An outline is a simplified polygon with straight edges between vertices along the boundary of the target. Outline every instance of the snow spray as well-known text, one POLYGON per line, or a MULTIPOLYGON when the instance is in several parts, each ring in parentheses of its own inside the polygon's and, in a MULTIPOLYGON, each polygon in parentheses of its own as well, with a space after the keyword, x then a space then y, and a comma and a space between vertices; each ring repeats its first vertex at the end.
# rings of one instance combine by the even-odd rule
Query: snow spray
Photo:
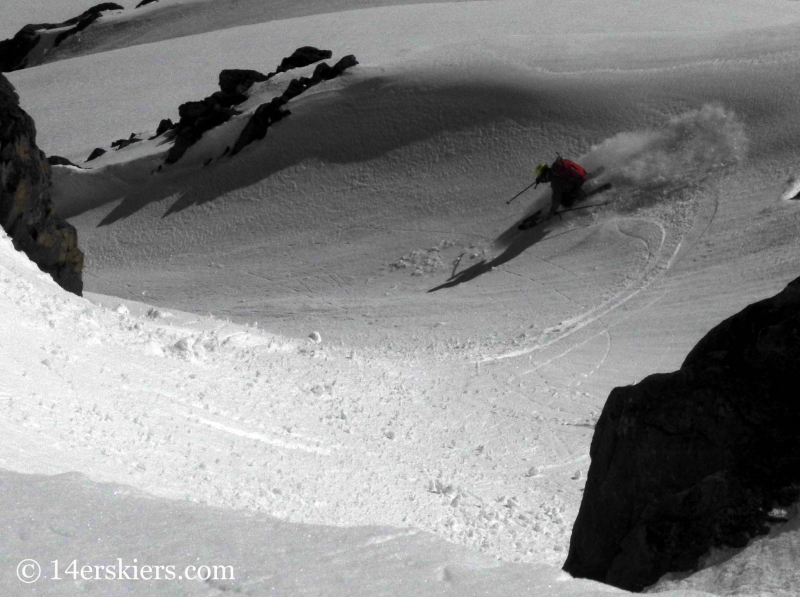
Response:
POLYGON ((700 108, 673 117, 661 128, 620 133, 593 147, 588 154, 577 160, 590 171, 600 166, 605 166, 604 180, 612 183, 617 188, 628 186, 640 191, 653 190, 676 185, 682 186, 700 183, 705 176, 714 170, 735 164, 744 158, 748 143, 745 128, 733 112, 718 104, 706 104, 700 108))

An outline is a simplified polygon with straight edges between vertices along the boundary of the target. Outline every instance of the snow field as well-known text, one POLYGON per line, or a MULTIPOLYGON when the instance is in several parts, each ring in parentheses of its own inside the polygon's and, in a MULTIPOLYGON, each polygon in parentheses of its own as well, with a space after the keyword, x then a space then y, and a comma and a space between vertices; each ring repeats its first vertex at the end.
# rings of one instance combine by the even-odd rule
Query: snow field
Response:
MULTIPOLYGON (((243 27, 57 62, 12 75, 47 152, 78 158, 133 131, 147 133, 182 103, 214 92, 221 67, 271 69, 296 46, 310 44, 356 55, 363 64, 289 105, 293 114, 233 160, 215 160, 243 124, 243 116, 216 130, 187 154, 187 161, 152 175, 164 146, 145 142, 103 157, 92 172, 55 167, 56 201, 78 228, 87 263, 89 302, 60 294, 2 244, 6 344, 0 348, 9 368, 0 465, 14 470, 43 473, 77 471, 165 496, 302 523, 394 525, 432 531, 447 540, 505 561, 562 563, 585 479, 592 428, 610 388, 675 368, 707 328, 751 302, 775 292, 796 275, 799 215, 785 182, 797 169, 793 143, 798 131, 795 94, 797 2, 675 3, 656 9, 635 4, 563 2, 546 6, 500 1, 365 9, 255 25, 252 12, 230 10, 243 27), (508 208, 504 201, 530 182, 532 166, 557 151, 606 166, 617 205, 555 221, 538 243, 523 240, 518 256, 457 287, 426 293, 451 275, 503 251, 494 241, 548 195, 530 193, 508 208), (578 21, 565 18, 586 7, 578 21)), ((276 92, 277 82, 255 88, 249 109, 276 92)), ((550 569, 547 595, 567 579, 550 569)))
MULTIPOLYGON (((62 196, 61 205, 74 205, 88 255, 88 277, 104 290, 161 304, 263 323, 301 339, 317 328, 343 350, 370 355, 366 363, 384 363, 369 375, 347 376, 323 359, 297 366, 299 376, 320 368, 315 381, 274 384, 290 361, 274 364, 263 391, 285 403, 312 400, 303 418, 323 425, 332 445, 346 445, 361 419, 368 432, 358 439, 367 456, 328 466, 294 465, 290 492, 279 486, 286 476, 285 459, 273 466, 240 452, 213 478, 189 448, 179 472, 165 472, 163 477, 185 479, 184 495, 219 505, 269 512, 291 520, 337 524, 377 523, 419 526, 454 541, 509 560, 560 562, 578 501, 558 496, 584 477, 588 461, 583 453, 606 386, 616 383, 605 371, 614 321, 627 321, 631 304, 650 304, 655 296, 644 291, 670 267, 704 200, 702 189, 675 189, 672 202, 653 205, 630 220, 610 213, 576 218, 586 228, 532 250, 533 264, 516 262, 476 283, 514 308, 512 320, 493 319, 488 331, 476 329, 472 318, 452 317, 452 295, 435 299, 422 313, 408 302, 447 272, 459 253, 471 248, 476 260, 491 237, 468 235, 487 209, 485 199, 494 180, 473 156, 510 171, 525 168, 516 162, 529 142, 531 124, 521 120, 536 93, 534 86, 500 86, 497 73, 466 88, 487 93, 465 95, 459 111, 452 111, 470 71, 409 73, 366 67, 338 85, 300 100, 286 126, 271 130, 266 143, 242 154, 242 159, 199 167, 205 157, 217 154, 235 133, 222 127, 175 168, 151 177, 156 148, 131 148, 138 160, 125 164, 122 150, 104 170, 69 174, 78 181, 74 200, 106 196, 106 181, 128 180, 118 202, 89 209, 62 196), (519 372, 515 363, 497 377, 474 368, 474 362, 493 359, 536 358, 519 372), (431 368, 428 360, 463 363, 452 381, 431 368), (488 408, 498 414, 491 424, 467 425, 471 410, 488 408), (409 450, 417 445, 438 446, 436 466, 409 450), (393 133, 364 143, 357 132, 359 124, 393 133), (253 476, 244 484, 238 469, 242 461, 252 463, 253 476), (467 191, 465 179, 486 189, 486 195, 467 191), (567 362, 583 353, 586 370, 567 362), (419 201, 433 184, 433 203, 419 201), (278 170, 265 181, 264 163, 278 170), (346 118, 355 105, 362 121, 346 118), (399 237, 387 243, 386 232, 394 229, 399 237), (136 190, 137 177, 153 180, 136 190), (509 457, 524 454, 511 469, 509 457), (402 372, 421 370, 418 380, 402 372), (441 419, 462 423, 430 425, 441 419), (472 438, 487 429, 486 440, 472 438), (198 271, 198 254, 207 260, 198 271), (320 259, 320 245, 330 248, 320 259)), ((600 153, 637 155, 643 167, 627 177, 656 182, 672 180, 677 170, 699 156, 739 157, 742 129, 729 110, 709 107, 674 118, 672 127, 614 137, 600 153), (664 147, 683 148, 677 163, 664 147)), ((276 443, 256 422, 275 415, 256 402, 264 382, 254 379, 230 392, 254 396, 244 430, 228 421, 232 413, 191 382, 171 394, 205 394, 187 404, 223 418, 192 415, 193 409, 175 411, 173 428, 189 425, 210 434, 230 433, 256 445, 276 443)), ((197 361, 210 353, 214 339, 189 338, 181 353, 197 361)), ((453 291, 457 300, 471 301, 468 285, 453 291)), ((680 345, 672 344, 661 360, 678 359, 680 345)), ((300 450, 304 459, 339 455, 339 447, 329 455, 300 450)), ((486 313, 486 301, 475 302, 473 314, 486 313)), ((254 91, 269 98, 272 88, 254 91)), ((718 161, 699 162, 711 170, 718 161)), ((156 343, 150 353, 166 350, 156 343)))
POLYGON ((24 324, 3 356, 9 372, 3 429, 18 439, 2 448, 2 467, 25 472, 55 472, 60 466, 39 453, 56 447, 70 467, 90 471, 98 480, 122 482, 155 494, 274 515, 291 521, 353 525, 377 521, 432 530, 454 542, 512 560, 559 560, 568 541, 564 504, 533 487, 525 461, 517 465, 516 497, 484 478, 503 464, 506 451, 494 433, 479 433, 448 405, 429 404, 427 382, 403 372, 421 369, 411 360, 376 356, 373 351, 355 351, 276 338, 260 331, 207 320, 193 323, 156 309, 122 304, 109 310, 61 293, 37 271, 18 277, 22 259, 3 239, 5 311, 24 324), (438 444, 451 454, 431 468, 424 451, 438 444), (438 411, 457 418, 451 423, 432 423, 438 411))

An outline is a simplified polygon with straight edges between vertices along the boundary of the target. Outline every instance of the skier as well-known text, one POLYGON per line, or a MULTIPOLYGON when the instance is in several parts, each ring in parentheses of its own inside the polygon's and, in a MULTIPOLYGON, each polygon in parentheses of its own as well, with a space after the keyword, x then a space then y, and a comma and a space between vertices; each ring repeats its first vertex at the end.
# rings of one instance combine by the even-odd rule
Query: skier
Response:
POLYGON ((581 187, 588 179, 588 174, 580 165, 573 161, 565 159, 559 156, 551 167, 545 163, 539 164, 536 168, 536 184, 550 183, 552 195, 549 217, 551 217, 561 205, 569 208, 578 200, 585 198, 586 194, 582 191, 581 187))
POLYGON ((605 171, 604 167, 600 166, 590 174, 576 162, 565 159, 559 155, 552 166, 545 163, 539 164, 535 170, 536 177, 535 182, 511 199, 507 204, 520 195, 531 186, 535 187, 543 183, 551 183, 551 203, 546 217, 544 217, 544 210, 539 210, 525 219, 518 226, 518 230, 526 230, 535 226, 540 223, 549 219, 556 213, 562 205, 568 209, 578 202, 608 190, 613 186, 607 182, 588 191, 582 188, 587 181, 595 178, 605 171))
POLYGON ((517 229, 526 230, 552 217, 562 205, 569 208, 577 201, 608 189, 611 185, 604 185, 592 192, 588 193, 581 188, 590 177, 584 169, 578 163, 562 158, 560 154, 552 166, 545 163, 539 164, 535 170, 536 177, 534 187, 544 183, 551 183, 551 203, 547 216, 543 218, 543 209, 524 219, 517 229))

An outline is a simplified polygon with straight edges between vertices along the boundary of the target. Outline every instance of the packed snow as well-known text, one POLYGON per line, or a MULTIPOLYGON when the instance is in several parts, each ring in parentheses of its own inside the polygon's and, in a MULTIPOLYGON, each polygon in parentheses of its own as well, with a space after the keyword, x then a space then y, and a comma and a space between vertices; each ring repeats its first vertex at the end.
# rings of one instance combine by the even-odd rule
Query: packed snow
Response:
MULTIPOLYGON (((39 146, 88 168, 54 167, 53 199, 77 229, 86 260, 84 299, 65 294, 0 237, 3 378, 0 387, 3 484, 19 503, 40 500, 26 511, 6 506, 3 594, 82 594, 176 594, 176 584, 96 581, 21 585, 12 571, 23 558, 106 561, 128 556, 183 566, 187 545, 247 573, 231 585, 203 585, 204 594, 459 594, 602 595, 622 592, 560 573, 587 470, 593 425, 611 388, 676 368, 705 331, 753 301, 775 294, 798 275, 800 208, 795 147, 800 120, 793 86, 800 60, 795 42, 800 3, 767 1, 639 3, 491 1, 388 5, 302 3, 302 13, 261 11, 251 0, 165 1, 105 18, 84 33, 94 52, 51 63, 9 75, 37 126, 39 146), (209 133, 176 164, 159 169, 169 146, 157 137, 83 163, 93 148, 136 133, 146 138, 183 103, 212 93, 221 68, 275 69, 281 58, 303 44, 355 55, 362 64, 290 101, 291 115, 234 158, 222 156, 255 109, 313 66, 254 86, 241 115, 209 133), (547 189, 531 190, 508 206, 505 202, 531 182, 533 165, 554 159, 558 150, 614 185, 594 209, 574 211, 520 236, 518 221, 550 203, 547 189), (27 522, 45 510, 53 522, 27 522), (75 520, 98 535, 75 532, 75 520), (458 283, 429 293, 454 276, 458 283)), ((663 580, 668 595, 792 594, 791 565, 798 534, 794 522, 689 578, 663 580)), ((2 13, 32 21, 56 11, 42 0, 29 18, 15 0, 1 0, 2 13)), ((49 20, 71 17, 87 7, 73 0, 49 20)))

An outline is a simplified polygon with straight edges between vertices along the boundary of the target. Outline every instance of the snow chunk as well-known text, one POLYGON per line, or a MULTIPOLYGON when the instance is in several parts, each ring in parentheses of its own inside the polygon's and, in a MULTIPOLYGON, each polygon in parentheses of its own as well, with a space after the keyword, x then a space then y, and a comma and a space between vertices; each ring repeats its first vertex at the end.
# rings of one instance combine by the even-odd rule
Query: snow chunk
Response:
POLYGON ((780 199, 786 201, 791 200, 796 200, 800 199, 800 178, 795 176, 791 176, 787 181, 783 192, 780 199))

